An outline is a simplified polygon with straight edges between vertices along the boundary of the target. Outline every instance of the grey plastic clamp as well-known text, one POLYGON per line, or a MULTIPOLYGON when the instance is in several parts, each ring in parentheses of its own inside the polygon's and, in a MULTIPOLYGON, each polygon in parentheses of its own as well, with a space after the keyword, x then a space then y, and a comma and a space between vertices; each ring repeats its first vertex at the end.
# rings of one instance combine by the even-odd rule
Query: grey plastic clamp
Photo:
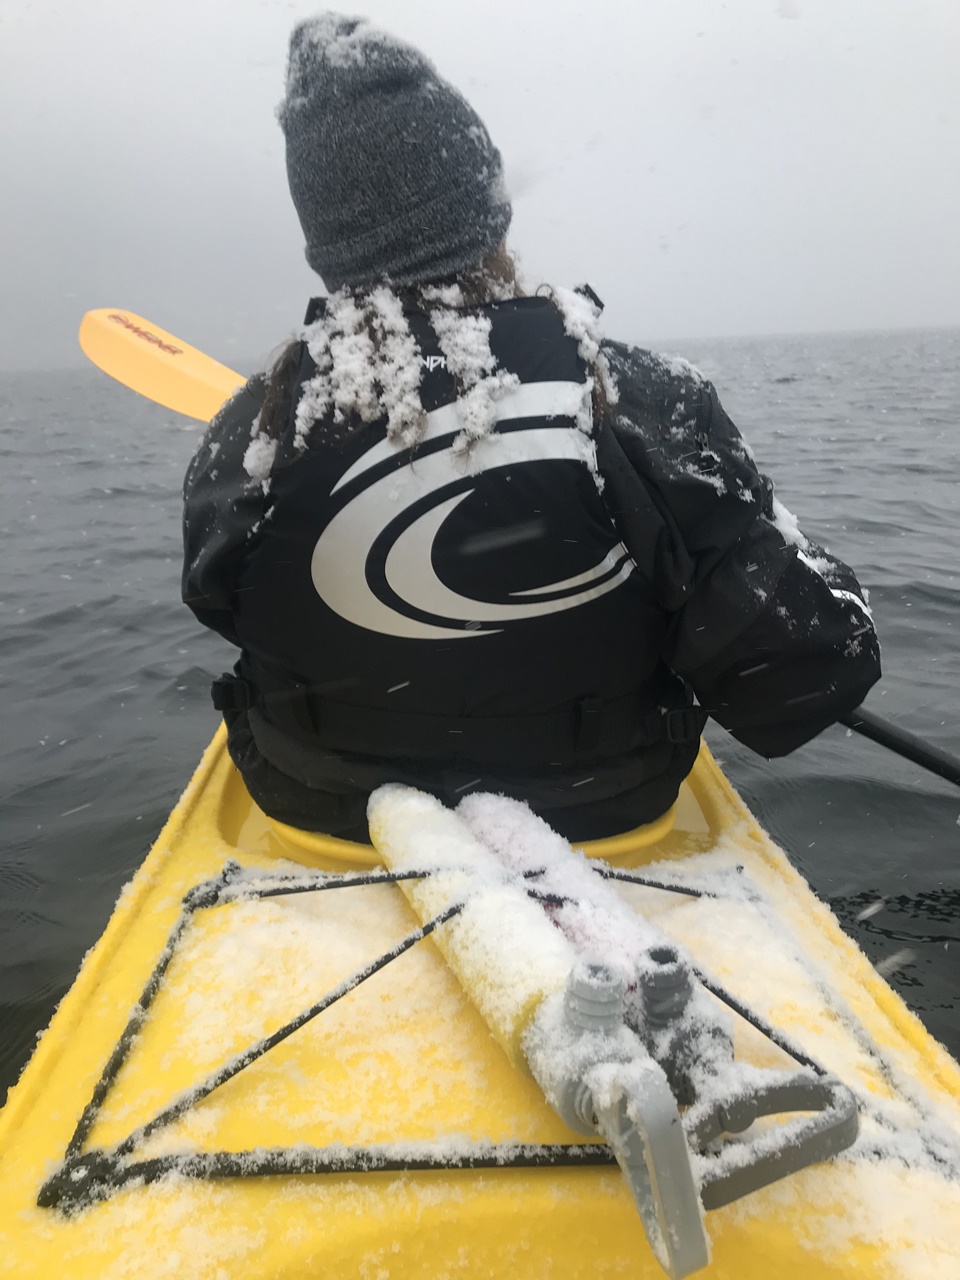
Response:
POLYGON ((726 1098, 711 1098, 709 1108, 696 1104, 683 1117, 689 1145, 700 1152, 701 1199, 705 1209, 718 1208, 812 1164, 831 1158, 851 1145, 857 1137, 859 1124, 856 1100, 850 1090, 834 1078, 798 1072, 791 1077, 730 1092, 726 1098), (811 1117, 764 1130, 751 1140, 717 1144, 724 1134, 741 1134, 759 1117, 792 1112, 815 1112, 811 1117))
POLYGON ((627 1182, 652 1249, 671 1280, 681 1280, 709 1262, 709 1244, 686 1139, 676 1102, 663 1069, 652 1059, 641 1039, 623 1023, 624 984, 601 960, 584 959, 573 968, 564 993, 562 1025, 543 1045, 547 1058, 538 1056, 533 1068, 560 1115, 577 1131, 590 1134, 598 1132, 609 1142, 627 1182))
POLYGON ((660 1067, 648 1057, 615 1067, 611 1078, 610 1069, 597 1068, 586 1074, 585 1083, 594 1098, 597 1129, 610 1143, 629 1187, 653 1251, 670 1280, 681 1280, 709 1264, 709 1243, 684 1131, 672 1092, 660 1067), (610 1105, 596 1105, 597 1098, 611 1097, 610 1105))

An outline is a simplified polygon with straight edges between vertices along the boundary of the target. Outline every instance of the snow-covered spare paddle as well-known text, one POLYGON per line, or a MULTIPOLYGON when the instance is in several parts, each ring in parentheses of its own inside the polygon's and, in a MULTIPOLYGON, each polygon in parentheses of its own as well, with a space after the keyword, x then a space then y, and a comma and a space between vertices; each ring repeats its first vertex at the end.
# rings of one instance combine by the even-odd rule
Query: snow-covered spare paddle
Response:
POLYGON ((400 885, 422 922, 460 907, 433 936, 441 952, 514 1064, 534 1076, 550 1104, 573 1130, 607 1139, 627 1180, 652 1249, 668 1276, 677 1280, 708 1265, 709 1243, 702 1214, 847 1148, 858 1135, 857 1105, 851 1091, 799 1053, 799 1069, 776 1071, 736 1062, 727 1022, 672 941, 632 910, 559 835, 521 803, 487 795, 467 796, 455 813, 413 788, 387 785, 372 795, 369 808, 370 837, 392 871, 429 870, 430 874, 400 885), (796 1111, 804 1114, 781 1125, 748 1132, 757 1118, 796 1111))

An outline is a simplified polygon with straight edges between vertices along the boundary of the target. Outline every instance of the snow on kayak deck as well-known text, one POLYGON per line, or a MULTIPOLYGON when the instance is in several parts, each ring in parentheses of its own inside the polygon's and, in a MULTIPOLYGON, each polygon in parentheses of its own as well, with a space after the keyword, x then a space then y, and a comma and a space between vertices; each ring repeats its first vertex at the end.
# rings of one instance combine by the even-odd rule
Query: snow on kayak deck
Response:
MULTIPOLYGON (((223 829, 224 796, 236 782, 221 743, 205 781, 188 791, 189 823, 175 815, 123 903, 137 909, 98 974, 64 999, 55 1048, 22 1085, 0 1143, 0 1251, 20 1280, 189 1277, 193 1280, 293 1280, 307 1274, 409 1276, 431 1274, 658 1275, 618 1170, 514 1170, 260 1178, 211 1183, 171 1176, 149 1187, 131 1186, 71 1219, 36 1207, 37 1189, 63 1155, 70 1133, 176 918, 182 893, 235 859, 245 867, 235 900, 197 915, 182 938, 160 993, 87 1143, 108 1148, 246 1045, 275 1029, 417 926, 399 888, 386 884, 258 899, 246 889, 287 876, 291 885, 337 879, 253 850, 223 829)), ((716 897, 687 898, 661 888, 597 882, 588 864, 541 824, 495 797, 470 797, 455 816, 427 802, 404 833, 391 821, 391 839, 419 842, 404 858, 411 871, 439 867, 436 878, 411 882, 427 915, 467 895, 465 911, 432 935, 439 947, 454 930, 486 984, 485 1011, 514 1051, 535 1003, 556 996, 580 947, 628 962, 639 942, 663 935, 857 1093, 862 1133, 851 1151, 706 1215, 716 1261, 702 1274, 723 1279, 954 1280, 960 1270, 960 1091, 920 1027, 911 1039, 904 1011, 883 1013, 862 958, 745 817, 724 813, 715 837, 697 837, 670 859, 642 867, 647 878, 709 890, 716 897), (515 884, 518 874, 542 868, 538 886, 577 901, 562 931, 515 884), (549 866, 555 859, 564 871, 551 885, 549 866)), ((354 1144, 380 1145, 396 1154, 458 1156, 486 1145, 505 1154, 519 1143, 569 1143, 573 1136, 548 1109, 534 1081, 512 1067, 474 1010, 474 980, 465 968, 459 982, 430 940, 418 945, 142 1145, 135 1155, 320 1147, 332 1158, 354 1144)), ((739 1057, 759 1067, 784 1068, 786 1056, 740 1018, 728 1014, 739 1057)))
MULTIPOLYGON (((960 1112, 920 1090, 889 1047, 872 1044, 836 991, 817 955, 807 955, 770 900, 743 874, 744 844, 735 834, 720 839, 709 853, 643 867, 646 877, 698 887, 718 896, 680 897, 655 889, 602 881, 588 861, 521 802, 476 792, 463 799, 454 815, 430 797, 403 787, 388 787, 370 797, 371 838, 390 867, 453 871, 454 881, 444 891, 429 880, 402 887, 423 920, 459 896, 472 916, 468 929, 450 928, 438 945, 498 1037, 517 1058, 517 1030, 529 1025, 537 1003, 555 1000, 574 955, 600 955, 628 980, 649 948, 669 941, 732 991, 749 991, 750 1008, 772 1026, 802 1030, 802 1049, 857 1093, 862 1128, 854 1147, 827 1164, 819 1164, 723 1210, 742 1222, 812 1202, 824 1206, 807 1245, 819 1249, 832 1243, 841 1252, 855 1242, 872 1242, 891 1253, 891 1276, 911 1280, 960 1276, 960 1112), (530 898, 513 900, 501 879, 506 869, 562 903, 552 913, 558 928, 543 930, 546 914, 538 908, 539 921, 530 920, 530 898), (570 945, 559 951, 556 939, 560 932, 570 945), (491 950, 492 935, 504 941, 491 950)), ((737 1039, 765 1067, 783 1067, 789 1059, 745 1023, 737 1039)), ((715 1080, 718 1089, 729 1083, 721 1073, 715 1080)))

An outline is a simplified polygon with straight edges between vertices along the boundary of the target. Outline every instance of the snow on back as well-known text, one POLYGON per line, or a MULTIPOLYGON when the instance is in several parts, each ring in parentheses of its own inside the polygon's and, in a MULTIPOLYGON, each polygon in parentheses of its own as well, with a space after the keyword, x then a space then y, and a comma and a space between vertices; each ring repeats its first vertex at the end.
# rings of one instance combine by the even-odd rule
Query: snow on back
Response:
POLYGON ((302 337, 316 366, 316 374, 306 382, 296 411, 295 444, 301 451, 306 448, 312 426, 332 414, 334 425, 348 423, 353 416, 368 424, 386 417, 388 439, 402 447, 413 447, 424 430, 425 416, 418 392, 423 372, 418 348, 398 296, 384 284, 365 295, 355 296, 345 289, 330 295, 323 316, 303 330, 302 337))
POLYGON ((487 316, 446 307, 437 307, 430 311, 430 322, 435 332, 449 371, 458 383, 460 392, 456 404, 458 416, 464 427, 453 442, 454 454, 469 455, 472 446, 490 432, 495 424, 497 403, 507 391, 520 387, 518 376, 499 369, 490 347, 491 319, 487 316))
POLYGON ((419 390, 422 374, 422 365, 417 344, 406 320, 400 300, 390 288, 382 286, 373 291, 371 298, 379 331, 380 343, 377 377, 382 389, 381 400, 387 415, 387 437, 407 448, 416 444, 424 429, 425 421, 419 390))
POLYGON ((488 316, 446 308, 436 308, 430 312, 430 319, 447 362, 448 370, 467 387, 473 386, 496 369, 496 360, 491 350, 489 341, 492 323, 488 316))
MULTIPOLYGON (((420 442, 427 425, 420 394, 424 363, 399 297, 388 285, 382 285, 363 295, 341 290, 328 297, 324 314, 301 333, 317 371, 305 382, 295 414, 294 447, 303 452, 315 424, 331 418, 335 427, 355 417, 368 424, 386 417, 388 440, 398 447, 412 448, 420 442)), ((453 454, 469 459, 476 444, 493 430, 498 419, 497 409, 504 396, 521 385, 518 376, 498 366, 490 345, 491 317, 466 306, 460 284, 425 287, 419 292, 448 369, 457 384, 456 414, 463 427, 453 441, 453 454)), ((581 355, 601 378, 607 403, 616 403, 616 389, 595 329, 596 307, 581 295, 564 292, 566 329, 577 341, 581 355)), ((592 427, 592 377, 587 378, 576 415, 578 426, 588 435, 592 427)), ((494 298, 511 287, 491 277, 483 279, 485 290, 494 298)))
POLYGON ((365 314, 350 295, 339 294, 331 308, 331 333, 329 345, 331 361, 331 378, 335 421, 342 421, 349 413, 355 413, 365 422, 375 421, 380 409, 375 376, 375 348, 370 334, 365 325, 365 314))

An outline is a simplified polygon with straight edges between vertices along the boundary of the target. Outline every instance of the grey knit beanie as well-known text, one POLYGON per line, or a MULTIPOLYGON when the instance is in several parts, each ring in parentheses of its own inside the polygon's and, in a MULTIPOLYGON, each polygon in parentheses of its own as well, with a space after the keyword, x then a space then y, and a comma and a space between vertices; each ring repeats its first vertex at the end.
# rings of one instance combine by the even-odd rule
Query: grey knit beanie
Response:
POLYGON ((438 75, 430 62, 416 49, 371 26, 366 20, 327 13, 298 24, 291 35, 286 92, 277 114, 285 134, 289 186, 306 239, 306 259, 330 290, 388 279, 400 285, 441 279, 477 265, 503 241, 513 213, 503 186, 502 160, 483 124, 462 96, 438 75))

